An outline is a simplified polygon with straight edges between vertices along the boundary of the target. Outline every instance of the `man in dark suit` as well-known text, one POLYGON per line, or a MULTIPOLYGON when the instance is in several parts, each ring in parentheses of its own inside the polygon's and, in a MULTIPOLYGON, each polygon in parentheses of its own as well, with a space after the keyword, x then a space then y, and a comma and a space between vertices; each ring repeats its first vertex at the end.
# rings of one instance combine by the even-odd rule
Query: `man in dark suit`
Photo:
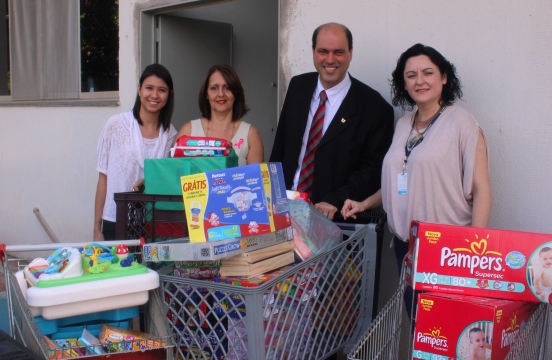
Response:
POLYGON ((301 169, 306 167, 304 160, 313 156, 313 164, 308 171, 312 176, 306 189, 316 209, 332 220, 335 213, 341 209, 346 199, 363 200, 380 189, 382 161, 391 143, 394 124, 393 109, 378 92, 350 76, 347 71, 352 58, 353 51, 351 31, 341 24, 330 23, 319 26, 313 33, 312 43, 314 64, 317 72, 303 74, 293 77, 289 85, 279 121, 270 161, 282 162, 286 188, 301 191, 304 176, 301 169), (313 151, 307 151, 313 118, 317 119, 321 98, 326 100, 324 104, 322 136, 313 151), (323 89, 325 95, 320 94, 323 89))

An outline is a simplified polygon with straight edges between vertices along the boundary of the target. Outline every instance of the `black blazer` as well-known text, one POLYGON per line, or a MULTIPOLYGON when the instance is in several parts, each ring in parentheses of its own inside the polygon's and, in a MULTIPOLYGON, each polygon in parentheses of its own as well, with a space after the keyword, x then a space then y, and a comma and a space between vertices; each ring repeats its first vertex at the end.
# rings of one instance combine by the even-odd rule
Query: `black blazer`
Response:
MULTIPOLYGON (((350 76, 352 82, 351 86, 341 105, 322 138, 315 154, 314 176, 311 197, 312 203, 325 202, 330 203, 340 210, 347 198, 360 201, 375 193, 381 186, 381 170, 383 159, 391 143, 394 126, 393 109, 378 92, 350 76)), ((318 73, 314 72, 295 76, 291 80, 280 116, 270 161, 281 162, 287 189, 291 189, 295 173, 299 165, 298 161, 309 112, 311 100, 318 81, 318 73)))

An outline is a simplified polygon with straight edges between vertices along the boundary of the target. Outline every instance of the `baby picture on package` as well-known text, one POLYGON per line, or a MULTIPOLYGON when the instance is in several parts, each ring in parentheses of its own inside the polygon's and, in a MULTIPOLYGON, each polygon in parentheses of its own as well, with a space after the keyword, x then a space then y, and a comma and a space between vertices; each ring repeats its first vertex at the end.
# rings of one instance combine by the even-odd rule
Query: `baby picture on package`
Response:
POLYGON ((248 236, 266 234, 289 227, 291 223, 287 195, 284 185, 283 175, 280 163, 261 163, 189 175, 181 177, 181 182, 185 213, 188 223, 190 242, 208 242, 248 236))
POLYGON ((527 268, 527 281, 532 291, 541 301, 550 303, 552 291, 552 242, 548 242, 537 248, 531 256, 527 268))
POLYGON ((470 324, 458 339, 457 352, 457 358, 464 360, 484 360, 491 359, 492 340, 493 328, 493 323, 489 321, 481 321, 470 324))

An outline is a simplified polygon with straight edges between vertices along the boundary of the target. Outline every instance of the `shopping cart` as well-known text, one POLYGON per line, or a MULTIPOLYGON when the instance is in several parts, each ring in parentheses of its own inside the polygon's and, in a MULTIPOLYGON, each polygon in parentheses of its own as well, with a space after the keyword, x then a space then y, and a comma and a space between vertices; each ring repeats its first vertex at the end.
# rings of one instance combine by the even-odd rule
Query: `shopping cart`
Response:
MULTIPOLYGON (((279 276, 255 288, 208 282, 171 276, 172 266, 162 269, 167 275, 160 275, 165 300, 169 308, 167 316, 170 326, 175 334, 178 357, 184 359, 223 358, 234 359, 321 359, 339 351, 347 352, 372 321, 372 316, 377 310, 377 280, 378 262, 386 219, 385 212, 361 212, 356 221, 335 219, 346 240, 337 247, 326 253, 318 255, 290 269, 279 276), (296 289, 289 293, 284 292, 286 288, 296 289), (311 278, 310 274, 324 275, 311 278)), ((186 236, 186 220, 182 211, 168 211, 157 207, 158 202, 183 202, 180 196, 131 193, 115 193, 114 198, 117 205, 117 238, 142 236, 152 241, 186 236)))
MULTIPOLYGON (((404 326, 408 328, 413 325, 407 320, 403 325, 404 301, 403 296, 407 286, 405 275, 406 267, 403 263, 398 288, 370 326, 361 336, 347 356, 347 360, 395 360, 400 359, 400 344, 406 344, 407 359, 412 359, 412 339, 410 334, 408 339, 401 341, 401 331, 404 326)), ((547 341, 550 314, 552 307, 548 304, 543 303, 538 306, 521 332, 515 343, 511 345, 507 360, 547 360, 547 341)))
MULTIPOLYGON (((50 359, 59 358, 67 358, 71 352, 80 353, 86 353, 86 347, 67 347, 63 351, 57 350, 53 351, 39 326, 31 309, 28 305, 19 282, 25 280, 19 277, 16 273, 24 268, 37 254, 42 257, 61 247, 83 248, 87 243, 58 243, 54 244, 30 245, 22 245, 6 246, 0 243, 0 259, 6 282, 6 290, 11 338, 20 343, 38 358, 50 359)), ((77 357, 88 358, 102 358, 113 356, 118 359, 134 359, 138 356, 142 359, 174 359, 174 342, 163 316, 167 313, 166 306, 159 296, 159 289, 149 291, 148 295, 149 299, 143 307, 143 331, 153 336, 150 343, 161 344, 148 350, 136 351, 130 350, 102 355, 83 355, 77 357)), ((126 245, 137 260, 141 262, 141 248, 139 240, 109 242, 109 245, 114 246, 121 244, 126 245)), ((126 341, 127 348, 132 348, 136 345, 144 347, 143 341, 126 341)), ((22 360, 28 357, 21 357, 22 360)))
POLYGON ((313 359, 323 359, 332 354, 349 348, 370 324, 371 320, 377 235, 376 224, 369 224, 358 230, 337 246, 298 264, 284 269, 281 274, 257 286, 248 287, 244 282, 239 286, 227 283, 189 279, 167 275, 160 276, 164 299, 169 307, 167 319, 175 335, 178 357, 184 359, 313 359))
POLYGON ((344 236, 350 236, 355 231, 359 229, 364 225, 372 223, 376 224, 377 239, 376 262, 374 280, 374 290, 372 306, 372 319, 376 318, 378 311, 378 306, 380 282, 381 259, 382 255, 384 231, 384 227, 387 220, 387 215, 382 208, 360 212, 356 214, 356 218, 352 218, 344 219, 340 212, 336 213, 333 220, 342 230, 344 236))
POLYGON ((532 315, 516 342, 512 346, 506 360, 519 360, 550 359, 550 355, 547 346, 547 341, 549 325, 550 312, 552 311, 552 307, 548 304, 543 303, 539 305, 532 315))
POLYGON ((399 350, 401 331, 403 316, 403 297, 406 287, 405 266, 403 266, 399 280, 399 284, 397 289, 390 299, 378 314, 367 330, 359 337, 357 342, 347 356, 348 360, 395 360, 399 359, 399 350))

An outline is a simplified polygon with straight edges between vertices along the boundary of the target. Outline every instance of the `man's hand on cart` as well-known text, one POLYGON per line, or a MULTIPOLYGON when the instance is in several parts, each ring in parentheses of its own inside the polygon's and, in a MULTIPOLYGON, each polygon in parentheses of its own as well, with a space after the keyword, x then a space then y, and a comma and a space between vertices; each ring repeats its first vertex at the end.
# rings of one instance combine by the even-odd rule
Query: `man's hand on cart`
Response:
POLYGON ((335 214, 338 210, 336 207, 328 203, 324 202, 321 202, 314 205, 315 209, 331 220, 333 220, 335 214))

